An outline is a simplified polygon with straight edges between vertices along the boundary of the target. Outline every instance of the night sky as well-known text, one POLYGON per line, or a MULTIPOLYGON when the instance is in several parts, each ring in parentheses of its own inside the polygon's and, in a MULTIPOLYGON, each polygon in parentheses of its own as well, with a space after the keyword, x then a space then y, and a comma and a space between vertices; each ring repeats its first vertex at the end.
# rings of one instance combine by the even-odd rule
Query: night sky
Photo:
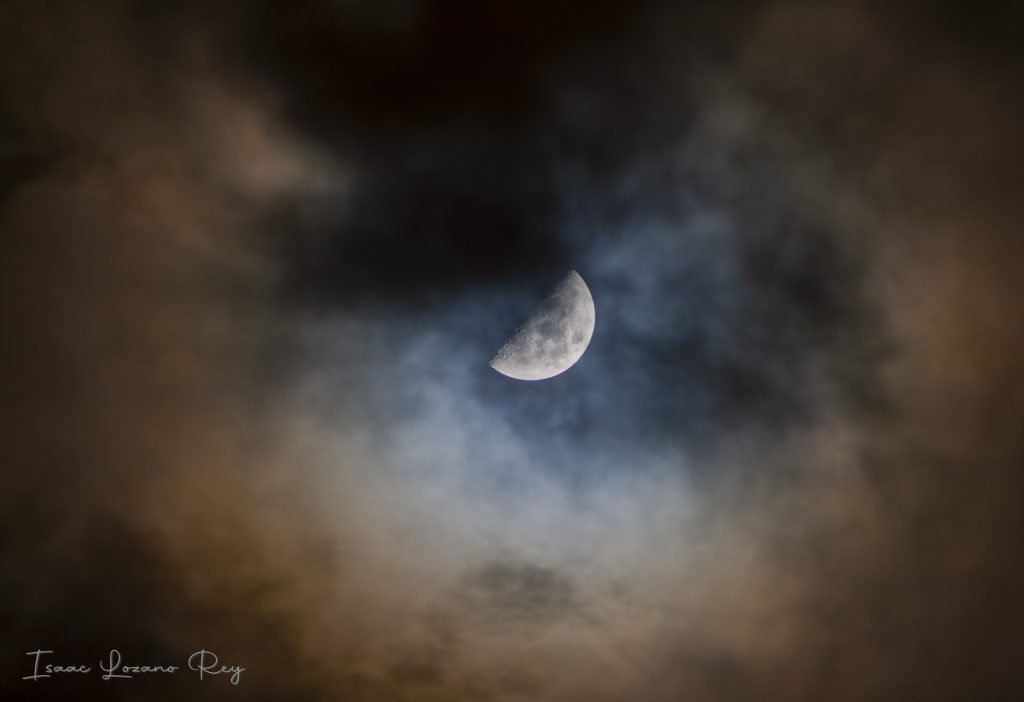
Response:
POLYGON ((0 569, 0 696, 5 700, 372 702, 1007 702, 1024 699, 1024 6, 1013 0, 727 0, 720 2, 309 0, 246 3, 10 0, 0 6, 0 306, 4 317, 0 569), (516 382, 487 366, 497 349, 570 269, 590 286, 598 317, 591 345, 575 367, 547 381, 516 382), (115 648, 130 665, 179 665, 201 648, 245 669, 237 683, 188 670, 103 681, 97 669, 115 648), (43 663, 93 665, 93 672, 29 681, 35 649, 55 651, 43 663))

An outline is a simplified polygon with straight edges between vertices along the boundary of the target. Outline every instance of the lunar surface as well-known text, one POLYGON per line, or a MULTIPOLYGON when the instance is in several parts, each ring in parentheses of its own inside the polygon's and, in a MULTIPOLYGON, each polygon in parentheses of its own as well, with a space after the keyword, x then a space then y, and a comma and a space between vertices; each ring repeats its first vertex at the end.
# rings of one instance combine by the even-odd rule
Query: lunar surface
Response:
POLYGON ((504 344, 490 363, 495 370, 511 378, 531 381, 547 379, 565 372, 580 359, 590 343, 596 320, 595 307, 590 291, 580 275, 573 269, 558 285, 554 291, 529 318, 504 344))

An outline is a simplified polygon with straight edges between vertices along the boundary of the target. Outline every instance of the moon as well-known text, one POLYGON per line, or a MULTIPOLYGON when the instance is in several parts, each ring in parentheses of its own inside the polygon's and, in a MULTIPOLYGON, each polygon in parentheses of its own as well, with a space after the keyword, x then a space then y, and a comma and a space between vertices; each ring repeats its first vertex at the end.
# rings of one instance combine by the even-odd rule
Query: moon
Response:
POLYGON ((533 381, 551 378, 565 372, 581 358, 591 341, 596 321, 596 311, 591 293, 581 276, 573 269, 565 276, 552 293, 537 309, 522 326, 518 328, 499 350, 489 364, 493 369, 504 375, 518 380, 533 381))

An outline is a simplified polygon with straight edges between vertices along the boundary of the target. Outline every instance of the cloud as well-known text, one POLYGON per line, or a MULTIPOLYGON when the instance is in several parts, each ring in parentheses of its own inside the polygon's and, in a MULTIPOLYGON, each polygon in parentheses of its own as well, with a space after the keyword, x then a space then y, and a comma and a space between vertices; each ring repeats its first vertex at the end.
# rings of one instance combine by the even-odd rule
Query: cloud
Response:
MULTIPOLYGON (((3 352, 9 383, 2 562, 7 662, 41 646, 87 662, 116 646, 129 658, 171 663, 202 646, 247 667, 241 683, 250 699, 745 700, 992 699, 1020 688, 1013 652, 1023 618, 1018 598, 1021 381, 1016 193, 1005 183, 1019 157, 1018 104, 1006 98, 1009 75, 996 57, 951 39, 943 20, 908 26, 905 13, 854 1, 824 8, 788 3, 736 3, 721 11, 597 9, 579 32, 544 32, 533 10, 470 11, 478 31, 463 42, 450 31, 455 6, 403 5, 400 13, 319 2, 215 17, 199 8, 137 15, 120 6, 42 14, 24 4, 6 11, 3 90, 14 98, 1 124, 30 167, 6 172, 0 225, 8 235, 3 302, 16 332, 3 352), (486 362, 531 307, 569 267, 579 269, 596 298, 598 326, 589 351, 569 373, 544 383, 514 383, 489 370, 486 362), (468 51, 480 67, 456 71, 468 51)), ((58 682, 30 694, 218 698, 225 690, 178 679, 108 689, 95 680, 58 682)))

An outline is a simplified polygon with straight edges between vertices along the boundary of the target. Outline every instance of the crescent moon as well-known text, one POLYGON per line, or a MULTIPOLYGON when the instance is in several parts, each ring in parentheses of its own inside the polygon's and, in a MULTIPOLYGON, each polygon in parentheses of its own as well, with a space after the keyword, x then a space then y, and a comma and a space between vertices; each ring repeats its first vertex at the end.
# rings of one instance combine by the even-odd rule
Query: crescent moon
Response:
POLYGON ((547 379, 565 372, 581 358, 591 341, 596 321, 596 311, 591 293, 580 275, 573 269, 529 318, 505 343, 490 362, 490 366, 500 373, 515 379, 531 381, 547 379))

